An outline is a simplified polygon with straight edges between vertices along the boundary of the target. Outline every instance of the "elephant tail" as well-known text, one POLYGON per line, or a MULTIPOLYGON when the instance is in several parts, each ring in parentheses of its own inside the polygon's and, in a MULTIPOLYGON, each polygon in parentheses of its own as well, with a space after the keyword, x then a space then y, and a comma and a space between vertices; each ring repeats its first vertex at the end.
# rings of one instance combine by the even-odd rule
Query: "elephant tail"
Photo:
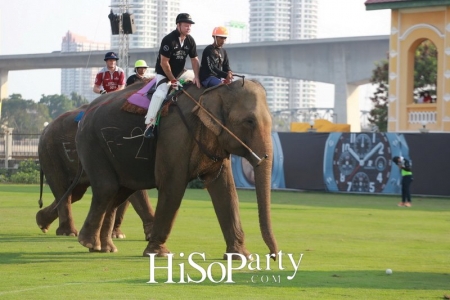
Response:
POLYGON ((41 167, 40 170, 40 197, 38 201, 39 207, 40 208, 42 208, 43 204, 42 196, 43 192, 43 183, 44 173, 41 167))
POLYGON ((84 171, 80 160, 78 162, 78 167, 77 172, 72 183, 71 184, 64 194, 58 201, 58 202, 53 209, 57 209, 57 208, 63 200, 67 200, 69 195, 73 192, 72 191, 77 185, 84 171))

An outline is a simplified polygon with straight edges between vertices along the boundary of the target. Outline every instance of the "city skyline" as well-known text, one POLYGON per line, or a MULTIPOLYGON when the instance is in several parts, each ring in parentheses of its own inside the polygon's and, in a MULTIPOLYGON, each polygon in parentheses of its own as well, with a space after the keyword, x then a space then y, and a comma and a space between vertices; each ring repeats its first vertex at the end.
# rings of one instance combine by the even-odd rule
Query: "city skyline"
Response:
MULTIPOLYGON (((109 42, 110 28, 108 17, 110 0, 89 1, 85 0, 74 1, 68 0, 62 4, 56 0, 43 0, 38 5, 35 1, 24 0, 19 3, 0 3, 1 22, 0 27, 0 54, 48 53, 59 50, 61 45, 61 39, 69 29, 74 34, 85 36, 90 40, 109 42), (58 14, 47 12, 50 17, 42 19, 47 7, 52 7, 58 14), (7 26, 18 18, 28 21, 12 26, 7 26), (25 3, 29 4, 27 11, 19 8, 25 3), (18 12, 13 16, 7 13, 9 11, 18 12)), ((390 11, 365 11, 364 0, 349 0, 339 4, 335 1, 325 0, 319 0, 319 13, 318 38, 373 35, 388 34, 390 26, 389 15, 390 11)), ((202 0, 180 0, 180 10, 188 12, 192 15, 196 23, 192 29, 192 34, 199 45, 211 43, 210 33, 213 27, 229 21, 248 21, 248 15, 249 5, 248 1, 231 0, 225 5, 220 1, 211 0, 209 6, 201 5, 202 0)), ((8 94, 19 93, 26 99, 39 100, 41 95, 60 94, 60 70, 51 70, 19 71, 10 72, 8 94), (31 79, 24 88, 23 77, 31 79)))
MULTIPOLYGON (((292 0, 280 2, 276 0, 250 0, 250 17, 249 21, 250 35, 249 42, 258 42, 309 39, 315 39, 317 35, 318 9, 318 0, 292 0)), ((267 101, 269 108, 272 112, 288 109, 294 109, 315 107, 316 97, 316 84, 315 82, 268 76, 255 76, 265 87, 267 94, 267 101)))

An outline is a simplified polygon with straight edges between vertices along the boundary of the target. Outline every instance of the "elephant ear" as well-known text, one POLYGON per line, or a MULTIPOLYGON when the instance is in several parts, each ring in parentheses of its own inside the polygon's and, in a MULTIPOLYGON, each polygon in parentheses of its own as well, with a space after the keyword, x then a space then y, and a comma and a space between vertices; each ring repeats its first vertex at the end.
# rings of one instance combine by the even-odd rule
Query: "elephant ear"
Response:
POLYGON ((196 106, 193 111, 199 118, 204 125, 213 132, 216 136, 220 135, 222 131, 222 127, 218 123, 217 121, 224 125, 223 108, 222 110, 223 104, 221 98, 217 92, 211 92, 208 94, 206 94, 201 97, 199 102, 202 107, 196 106), (217 120, 215 120, 204 110, 206 110, 217 120))

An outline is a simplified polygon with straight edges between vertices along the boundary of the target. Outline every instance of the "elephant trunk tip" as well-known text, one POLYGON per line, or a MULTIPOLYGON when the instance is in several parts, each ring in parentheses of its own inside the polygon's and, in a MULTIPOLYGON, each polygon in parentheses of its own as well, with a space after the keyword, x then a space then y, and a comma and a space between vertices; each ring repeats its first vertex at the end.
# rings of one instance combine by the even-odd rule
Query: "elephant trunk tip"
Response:
POLYGON ((269 248, 270 256, 275 262, 279 253, 278 248, 276 244, 277 243, 270 245, 269 248))

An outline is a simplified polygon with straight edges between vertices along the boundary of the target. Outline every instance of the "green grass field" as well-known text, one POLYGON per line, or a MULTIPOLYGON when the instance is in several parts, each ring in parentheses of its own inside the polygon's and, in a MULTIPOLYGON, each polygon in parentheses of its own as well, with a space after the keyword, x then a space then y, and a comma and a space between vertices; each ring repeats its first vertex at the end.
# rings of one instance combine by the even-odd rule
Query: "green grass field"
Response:
MULTIPOLYGON (((207 276, 202 283, 167 283, 168 273, 161 269, 155 270, 157 284, 149 284, 150 262, 142 253, 146 246, 141 221, 131 206, 126 214, 122 229, 128 238, 115 241, 119 253, 90 253, 78 243, 76 238, 56 236, 57 222, 54 223, 47 234, 42 233, 35 223, 35 215, 38 210, 39 187, 35 185, 0 185, 0 299, 261 299, 441 299, 450 292, 450 199, 438 198, 414 198, 412 208, 397 207, 398 197, 325 194, 321 193, 272 192, 272 221, 279 248, 284 254, 281 267, 278 261, 269 263, 271 270, 266 270, 265 255, 268 251, 260 236, 254 191, 239 191, 241 219, 245 231, 248 250, 264 259, 260 271, 245 268, 232 272, 233 283, 213 283, 207 276), (296 261, 303 254, 299 269, 292 281, 287 279, 295 272, 286 254, 293 254, 296 261), (392 276, 385 273, 387 268, 394 270, 392 276)), ((205 253, 205 261, 198 255, 193 257, 195 262, 204 269, 210 268, 212 281, 220 281, 222 274, 220 263, 227 267, 226 261, 222 260, 225 244, 206 190, 187 190, 167 245, 174 254, 173 265, 173 281, 180 282, 180 264, 185 268, 182 277, 199 281, 202 277, 200 271, 189 265, 187 255, 194 252, 205 253)), ((80 230, 90 205, 90 194, 73 206, 76 228, 80 230)), ((47 187, 43 205, 48 206, 53 199, 47 187)), ((157 266, 161 267, 167 264, 167 258, 157 258, 157 266)), ((150 191, 151 203, 155 206, 155 191, 150 191)), ((237 268, 241 262, 234 262, 233 266, 237 268)))

